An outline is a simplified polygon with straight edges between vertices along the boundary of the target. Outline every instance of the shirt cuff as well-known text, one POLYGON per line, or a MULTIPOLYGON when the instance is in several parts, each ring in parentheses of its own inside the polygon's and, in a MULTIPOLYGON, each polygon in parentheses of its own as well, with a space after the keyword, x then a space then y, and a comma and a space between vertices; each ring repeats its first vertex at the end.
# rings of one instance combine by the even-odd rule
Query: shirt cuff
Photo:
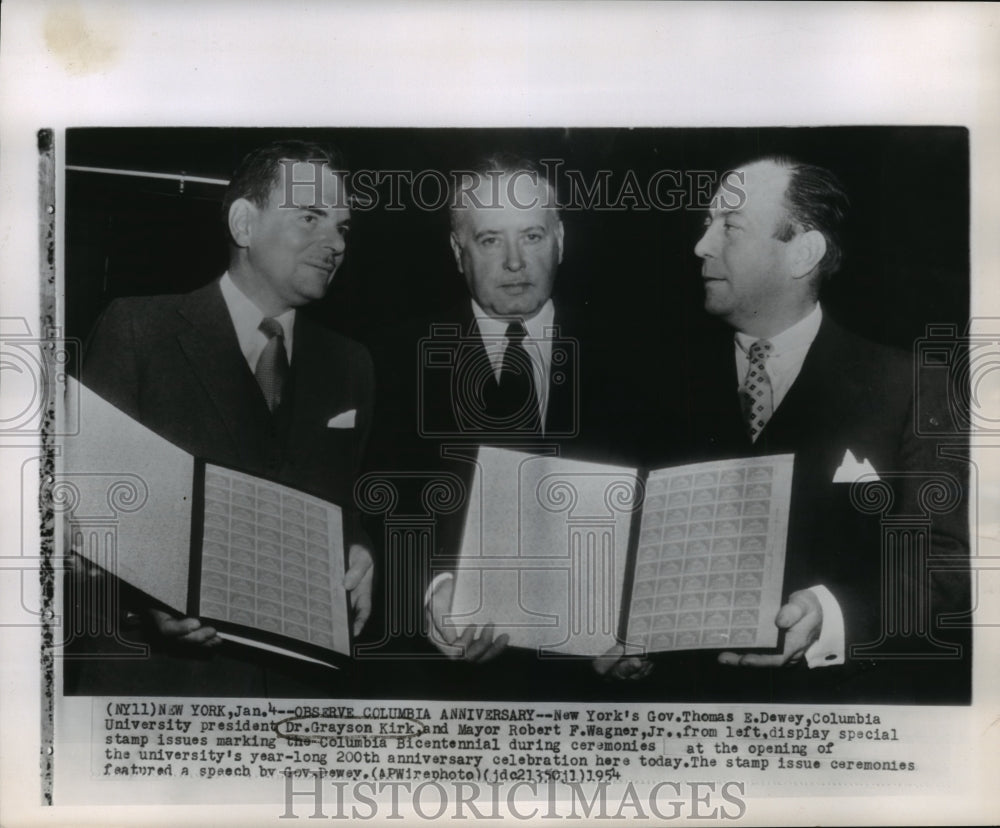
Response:
POLYGON ((450 572, 443 572, 436 576, 429 585, 425 593, 424 600, 424 604, 425 609, 429 606, 434 592, 439 585, 444 582, 453 578, 453 574, 450 572))
POLYGON ((845 660, 845 638, 843 614, 837 600, 824 585, 816 585, 808 589, 815 596, 821 605, 823 616, 820 637, 805 651, 805 659, 809 668, 834 666, 844 664, 845 660))

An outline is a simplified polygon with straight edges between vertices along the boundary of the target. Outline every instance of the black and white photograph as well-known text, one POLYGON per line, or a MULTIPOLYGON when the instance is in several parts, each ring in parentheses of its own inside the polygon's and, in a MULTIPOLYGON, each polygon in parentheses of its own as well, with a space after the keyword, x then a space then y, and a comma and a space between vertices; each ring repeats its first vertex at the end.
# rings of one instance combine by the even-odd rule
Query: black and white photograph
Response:
MULTIPOLYGON (((971 696, 966 351, 958 333, 968 328, 968 133, 962 128, 833 128, 786 129, 333 130, 93 129, 67 131, 67 337, 82 341, 82 386, 191 456, 319 497, 341 507, 344 535, 336 547, 355 638, 350 663, 333 670, 224 640, 206 618, 315 645, 334 625, 326 538, 314 545, 304 506, 284 515, 288 492, 269 498, 206 478, 203 510, 174 526, 190 555, 191 520, 202 524, 200 598, 214 600, 200 620, 149 596, 145 576, 161 587, 164 550, 118 548, 122 568, 141 580, 119 584, 106 578, 118 568, 81 549, 104 573, 79 568, 67 595, 66 691, 72 694, 383 698, 403 670, 410 699, 969 703, 971 696), (767 468, 762 490, 739 468, 640 484, 636 469, 793 454, 792 488, 772 507, 767 468), (554 507, 631 476, 634 481, 620 503, 554 507), (487 472, 482 445, 520 454, 511 485, 487 472), (271 343, 281 343, 281 388, 275 401, 264 376, 271 343), (763 606, 767 559, 780 551, 777 603, 763 606), (566 492, 523 491, 538 462, 542 469, 566 492), (119 614, 105 619, 82 599, 98 591, 119 614), (793 253, 793 241, 805 246, 781 283, 774 262, 793 253), (477 612, 484 595, 513 584, 508 600, 477 612), (449 600, 461 583, 476 594, 462 613, 449 600), (766 648, 748 634, 760 625, 783 634, 766 648), (264 313, 286 321, 288 333, 262 334, 264 313), (496 510, 519 518, 493 541, 496 510), (612 573, 631 568, 630 607, 612 573), (546 549, 540 526, 551 513, 557 525, 546 549), (754 368, 757 341, 779 345, 754 368), (914 174, 933 163, 935 182, 914 174), (616 625, 630 608, 625 637, 616 625), (766 529, 783 516, 784 534, 766 529)), ((127 425, 93 424, 82 407, 80 434, 66 450, 72 475, 100 470, 73 462, 75 441, 111 440, 127 465, 127 425)), ((133 473, 150 467, 149 450, 137 436, 133 473)), ((84 508, 67 515, 81 539, 87 532, 84 508)), ((142 499, 157 497, 156 478, 142 477, 142 499)), ((120 517, 144 526, 149 519, 137 509, 120 517)))
POLYGON ((22 704, 1 759, 21 798, 4 824, 250 822, 295 818, 682 821, 987 824, 998 815, 987 781, 995 773, 997 486, 994 460, 997 330, 991 272, 996 266, 996 113, 980 105, 997 78, 996 54, 960 42, 984 8, 814 6, 714 4, 583 4, 578 31, 564 3, 482 5, 476 13, 443 4, 378 16, 356 5, 294 8, 343 32, 331 38, 352 60, 321 54, 316 29, 267 3, 240 37, 226 2, 190 14, 55 2, 33 13, 17 2, 4 9, 5 85, 20 62, 9 32, 30 32, 67 80, 52 117, 34 101, 28 120, 4 106, 5 167, 25 215, 6 221, 0 427, 6 505, 3 657, 5 717, 22 704), (905 31, 900 64, 880 76, 847 69, 860 19, 874 32, 905 31), (952 87, 906 76, 927 41, 952 87), (787 40, 793 31, 836 54, 840 80, 787 40), (358 32, 411 52, 368 65, 358 32), (220 38, 211 58, 186 45, 170 58, 164 44, 204 22, 191 44, 220 38), (659 53, 673 21, 694 33, 681 55, 659 53), (561 29, 575 34, 544 57, 531 52, 561 29), (529 27, 509 54, 489 38, 529 27), (600 42, 596 64, 572 78, 587 46, 600 42), (464 39, 461 55, 435 51, 447 33, 464 39), (636 54, 607 51, 615 37, 632 39, 636 54), (421 41, 401 28, 420 19, 421 41))

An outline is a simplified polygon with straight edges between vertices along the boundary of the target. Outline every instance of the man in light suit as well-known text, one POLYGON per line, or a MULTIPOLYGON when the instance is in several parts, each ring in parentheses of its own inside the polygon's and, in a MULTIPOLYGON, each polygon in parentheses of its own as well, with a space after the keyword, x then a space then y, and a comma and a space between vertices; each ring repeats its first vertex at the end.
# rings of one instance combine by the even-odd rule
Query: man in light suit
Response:
MULTIPOLYGON (((788 536, 784 602, 774 621, 784 635, 780 653, 720 653, 716 671, 695 655, 665 658, 664 682, 685 674, 674 686, 694 697, 734 698, 732 687, 741 686, 757 698, 872 700, 968 700, 969 648, 967 632, 940 625, 947 612, 956 620, 970 609, 968 577, 961 569, 968 556, 967 469, 960 446, 940 451, 942 441, 922 434, 948 432, 952 416, 943 384, 921 380, 917 397, 911 356, 867 341, 841 328, 819 303, 820 286, 840 265, 839 227, 849 205, 840 184, 830 171, 783 157, 767 157, 736 170, 716 195, 695 253, 701 258, 706 310, 735 331, 693 349, 703 370, 689 381, 686 403, 690 427, 687 457, 674 446, 665 451, 673 462, 737 456, 794 453, 795 464, 788 536), (888 549, 891 529, 909 521, 911 526, 930 526, 928 554, 938 565, 888 549), (863 501, 884 495, 892 500, 891 511, 876 515, 863 501), (871 495, 851 486, 858 480, 881 482, 871 495), (931 505, 933 491, 942 499, 931 505)), ((606 659, 599 667, 623 678, 649 667, 641 659, 606 659)))
MULTIPOLYGON (((235 173, 223 199, 223 215, 230 237, 230 269, 219 279, 187 295, 143 297, 115 300, 99 321, 89 341, 83 372, 84 383, 129 415, 197 457, 290 485, 345 507, 345 540, 349 547, 349 568, 344 582, 350 593, 356 634, 363 627, 371 609, 372 558, 352 511, 352 490, 370 424, 373 401, 373 370, 365 348, 312 322, 296 309, 324 296, 344 256, 350 215, 344 177, 334 156, 318 145, 284 140, 249 153, 235 173)), ((193 618, 179 618, 161 608, 147 607, 154 645, 166 642, 179 646, 180 655, 158 671, 155 660, 137 665, 129 692, 169 692, 163 681, 181 685, 173 690, 258 696, 284 691, 276 675, 288 676, 288 692, 296 693, 296 661, 263 674, 256 665, 260 655, 229 644, 213 659, 194 655, 223 645, 215 630, 193 618)))

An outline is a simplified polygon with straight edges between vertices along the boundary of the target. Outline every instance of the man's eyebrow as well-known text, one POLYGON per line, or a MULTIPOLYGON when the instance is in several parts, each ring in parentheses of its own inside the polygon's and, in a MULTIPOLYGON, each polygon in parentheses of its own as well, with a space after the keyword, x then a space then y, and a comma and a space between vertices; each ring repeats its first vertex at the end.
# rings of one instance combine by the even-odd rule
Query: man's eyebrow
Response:
MULTIPOLYGON (((296 209, 302 212, 308 213, 319 217, 324 218, 329 216, 332 208, 326 207, 319 207, 311 205, 299 205, 296 209)), ((343 221, 339 222, 339 224, 345 224, 350 222, 350 216, 343 221)))

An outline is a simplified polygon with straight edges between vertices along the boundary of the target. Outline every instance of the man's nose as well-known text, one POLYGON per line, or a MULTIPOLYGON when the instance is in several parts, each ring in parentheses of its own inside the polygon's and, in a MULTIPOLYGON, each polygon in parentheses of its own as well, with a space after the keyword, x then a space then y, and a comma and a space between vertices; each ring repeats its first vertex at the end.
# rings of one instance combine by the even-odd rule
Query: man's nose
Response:
POLYGON ((504 268, 510 271, 518 271, 524 268, 524 261, 520 245, 517 241, 508 241, 505 246, 505 251, 504 268))
POLYGON ((713 231, 714 224, 706 227, 699 240, 696 244, 694 250, 695 255, 702 258, 712 256, 714 248, 713 231))
POLYGON ((335 254, 339 254, 343 253, 346 247, 346 235, 343 228, 335 225, 327 229, 323 237, 322 243, 324 247, 329 249, 335 254))

